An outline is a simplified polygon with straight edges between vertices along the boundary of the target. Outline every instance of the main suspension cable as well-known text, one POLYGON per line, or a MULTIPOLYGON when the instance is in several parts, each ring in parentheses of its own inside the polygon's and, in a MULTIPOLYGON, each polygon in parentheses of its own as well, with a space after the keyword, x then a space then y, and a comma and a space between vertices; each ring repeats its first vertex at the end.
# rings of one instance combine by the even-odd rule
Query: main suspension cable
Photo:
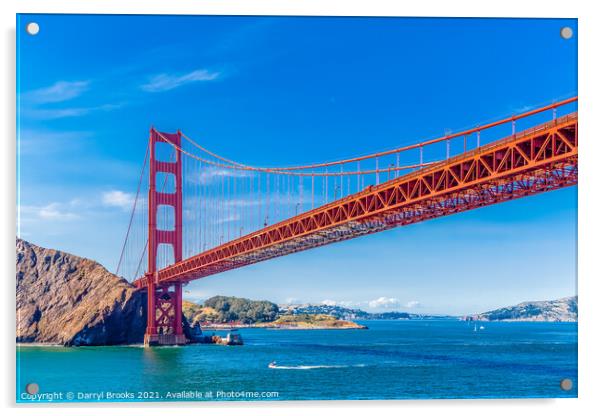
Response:
MULTIPOLYGON (((384 169, 377 169, 361 171, 327 172, 296 172, 292 170, 285 170, 281 168, 275 168, 255 167, 251 166, 226 164, 217 162, 203 158, 184 149, 173 142, 160 132, 155 132, 166 142, 186 156, 193 158, 201 162, 217 167, 228 169, 261 172, 279 175, 304 176, 308 177, 315 176, 331 176, 352 175, 360 175, 384 173, 390 171, 398 171, 423 167, 438 163, 439 161, 421 163, 390 168, 384 169)), ((363 160, 370 157, 363 157, 359 160, 363 160)), ((328 166, 331 164, 322 164, 322 166, 328 166)), ((302 169, 310 169, 305 167, 302 169)), ((357 158, 352 160, 358 160, 357 158)))
MULTIPOLYGON (((214 157, 222 161, 237 167, 275 173, 282 171, 292 171, 305 170, 346 164, 379 157, 395 154, 429 145, 463 136, 465 136, 504 124, 510 122, 525 118, 529 116, 557 108, 570 103, 578 101, 577 96, 556 102, 551 104, 502 119, 456 133, 452 133, 433 139, 409 145, 386 151, 374 153, 367 155, 334 161, 306 165, 282 167, 252 167, 223 157, 216 154, 201 146, 182 132, 182 136, 194 146, 214 157)), ((398 168, 386 169, 379 171, 364 173, 379 173, 388 171, 401 170, 408 167, 400 167, 398 168)), ((356 171, 355 174, 360 174, 356 171)))

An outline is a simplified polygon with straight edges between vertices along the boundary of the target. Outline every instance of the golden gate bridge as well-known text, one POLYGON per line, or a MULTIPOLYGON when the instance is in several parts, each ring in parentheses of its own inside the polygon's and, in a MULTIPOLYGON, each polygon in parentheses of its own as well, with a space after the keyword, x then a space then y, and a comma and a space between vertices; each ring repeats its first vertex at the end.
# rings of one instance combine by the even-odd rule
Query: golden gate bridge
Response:
POLYGON ((281 256, 364 235, 577 184, 578 174, 578 129, 577 96, 480 126, 387 151, 335 161, 296 166, 274 167, 252 166, 226 158, 205 148, 182 132, 166 133, 151 128, 148 145, 126 234, 116 272, 147 293, 147 314, 146 345, 186 343, 182 321, 182 286, 194 280, 281 256))

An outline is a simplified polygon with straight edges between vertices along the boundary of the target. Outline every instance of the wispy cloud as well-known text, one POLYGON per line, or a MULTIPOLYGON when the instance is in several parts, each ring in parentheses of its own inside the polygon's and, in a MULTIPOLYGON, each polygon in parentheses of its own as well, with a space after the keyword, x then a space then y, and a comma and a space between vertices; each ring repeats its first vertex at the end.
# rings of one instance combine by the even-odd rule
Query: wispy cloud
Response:
POLYGON ((73 106, 65 103, 79 97, 90 89, 90 81, 58 81, 49 86, 26 92, 21 95, 21 102, 20 115, 25 119, 30 119, 47 120, 83 116, 98 111, 108 111, 120 108, 124 105, 120 103, 116 104, 112 103, 108 104, 77 106, 73 106))
POLYGON ((48 153, 61 151, 67 147, 75 147, 85 143, 85 139, 92 136, 92 132, 82 131, 60 131, 29 129, 22 129, 19 133, 19 153, 22 157, 23 155, 42 154, 47 155, 48 153))
POLYGON ((220 224, 224 224, 226 223, 239 221, 241 219, 241 215, 237 213, 234 213, 230 215, 223 218, 218 219, 215 223, 220 224))
MULTIPOLYGON (((26 225, 31 230, 38 230, 42 227, 53 232, 58 230, 69 222, 82 221, 91 221, 103 217, 105 222, 107 218, 123 217, 132 207, 134 195, 117 190, 103 192, 94 191, 84 197, 60 201, 54 200, 27 204, 23 203, 18 206, 20 225, 26 225)), ((137 203, 145 205, 146 199, 142 198, 137 203)))
POLYGON ((529 111, 535 107, 532 105, 521 105, 523 106, 514 107, 512 108, 512 112, 513 114, 520 113, 518 114, 523 113, 529 111))
POLYGON ((89 86, 89 81, 58 81, 47 87, 25 92, 22 97, 25 101, 34 104, 44 104, 61 102, 73 99, 79 96, 87 90, 89 86))
POLYGON ((151 92, 162 92, 171 90, 190 83, 216 80, 220 76, 220 72, 214 72, 204 69, 199 69, 188 73, 175 75, 173 74, 165 74, 165 73, 156 75, 151 78, 148 83, 141 85, 141 87, 144 91, 151 92))
POLYGON ((109 111, 120 108, 123 104, 104 104, 104 105, 85 107, 50 108, 35 108, 23 109, 22 113, 28 117, 38 119, 48 120, 49 119, 56 119, 81 116, 89 114, 93 112, 102 111, 109 111))
POLYGON ((77 200, 73 200, 67 203, 54 202, 44 205, 39 206, 27 205, 22 205, 20 208, 21 220, 42 220, 65 221, 79 219, 80 217, 75 211, 76 207, 80 202, 77 200))
POLYGON ((415 300, 411 301, 410 301, 405 304, 405 307, 410 309, 415 308, 419 308, 422 306, 420 302, 415 300))
POLYGON ((129 211, 132 207, 134 200, 134 194, 128 193, 118 190, 113 190, 102 193, 102 203, 106 206, 119 208, 125 211, 129 211))
POLYGON ((53 203, 42 207, 39 209, 38 214, 41 218, 47 219, 62 220, 66 220, 78 218, 78 215, 71 212, 65 211, 61 205, 57 203, 53 203))
POLYGON ((186 177, 186 181, 192 184, 205 185, 221 180, 224 178, 245 178, 254 176, 252 172, 244 170, 234 169, 229 169, 205 165, 198 175, 189 175, 186 177))

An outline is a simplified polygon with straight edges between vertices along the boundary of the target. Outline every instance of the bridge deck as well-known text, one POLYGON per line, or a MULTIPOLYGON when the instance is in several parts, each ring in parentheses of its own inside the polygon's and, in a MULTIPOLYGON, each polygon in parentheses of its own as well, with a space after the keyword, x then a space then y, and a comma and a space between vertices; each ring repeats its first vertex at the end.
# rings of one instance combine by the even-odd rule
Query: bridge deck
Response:
MULTIPOLYGON (((161 284, 190 281, 280 256, 359 236, 509 200, 577 184, 578 131, 578 114, 573 113, 552 121, 381 184, 270 226, 189 258, 158 271, 154 277, 154 283, 161 284)), ((133 283, 141 289, 148 284, 148 279, 142 277, 133 283)))

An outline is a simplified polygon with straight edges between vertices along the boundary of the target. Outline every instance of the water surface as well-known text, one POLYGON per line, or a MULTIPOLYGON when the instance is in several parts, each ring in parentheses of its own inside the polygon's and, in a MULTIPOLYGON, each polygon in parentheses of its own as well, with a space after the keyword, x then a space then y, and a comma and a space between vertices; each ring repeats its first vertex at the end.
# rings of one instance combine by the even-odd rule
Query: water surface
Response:
POLYGON ((32 399, 23 394, 26 383, 36 382, 40 387, 39 401, 115 401, 198 400, 413 399, 444 398, 510 398, 577 397, 577 324, 528 322, 483 323, 484 329, 475 331, 474 324, 451 320, 431 321, 366 321, 369 330, 290 330, 244 329, 239 331, 246 344, 240 348, 210 345, 144 348, 140 346, 86 347, 73 348, 28 346, 19 347, 17 353, 17 401, 28 402, 32 399), (566 378, 573 380, 573 387, 569 392, 560 389, 560 381, 566 378), (276 368, 267 368, 271 361, 276 361, 276 368))

